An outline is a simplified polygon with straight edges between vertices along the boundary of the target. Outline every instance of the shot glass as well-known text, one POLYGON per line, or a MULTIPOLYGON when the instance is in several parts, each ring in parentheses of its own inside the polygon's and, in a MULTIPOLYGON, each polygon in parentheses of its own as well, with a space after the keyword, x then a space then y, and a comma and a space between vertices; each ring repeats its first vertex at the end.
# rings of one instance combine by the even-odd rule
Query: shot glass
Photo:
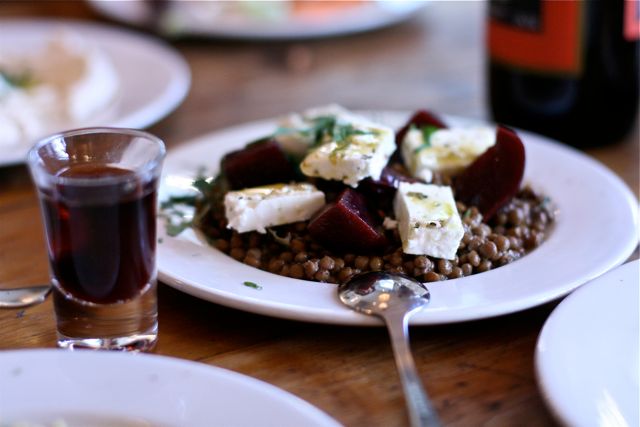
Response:
POLYGON ((112 128, 87 128, 68 131, 48 137, 35 144, 28 154, 28 165, 38 192, 46 237, 57 329, 57 346, 64 348, 82 348, 138 351, 148 351, 154 347, 158 335, 156 277, 156 228, 157 190, 165 149, 162 140, 148 133, 135 130, 112 128))

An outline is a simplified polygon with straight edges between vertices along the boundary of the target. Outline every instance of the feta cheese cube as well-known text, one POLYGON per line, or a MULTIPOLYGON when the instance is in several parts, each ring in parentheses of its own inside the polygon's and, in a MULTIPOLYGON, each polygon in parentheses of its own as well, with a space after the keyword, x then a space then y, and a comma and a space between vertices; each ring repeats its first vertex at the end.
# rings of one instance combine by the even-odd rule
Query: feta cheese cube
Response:
POLYGON ((346 117, 351 114, 347 109, 335 104, 332 104, 324 106, 311 108, 301 113, 292 113, 283 118, 279 122, 279 127, 274 137, 284 151, 296 157, 302 158, 315 143, 316 131, 328 119, 332 119, 337 116, 346 117))
POLYGON ((454 259, 460 242, 464 234, 462 222, 457 210, 451 187, 417 183, 408 183, 402 182, 399 187, 394 200, 394 210, 402 243, 403 251, 408 254, 425 255, 447 259, 454 259))
POLYGON ((407 133, 402 143, 401 152, 406 165, 413 175, 430 183, 433 178, 433 172, 441 172, 447 174, 454 174, 468 166, 480 155, 495 143, 495 130, 487 127, 439 129, 430 133, 418 128, 411 128, 407 133))
POLYGON ((348 114, 333 116, 334 122, 329 132, 325 133, 323 142, 307 154, 300 166, 302 173, 308 176, 341 181, 355 188, 360 180, 370 177, 378 180, 385 165, 396 148, 393 129, 374 123, 364 118, 348 113, 348 114))
POLYGON ((255 230, 261 233, 265 233, 267 227, 280 225, 307 220, 325 204, 325 195, 310 183, 294 183, 292 184, 276 184, 228 192, 224 197, 225 213, 228 223, 227 227, 234 229, 241 233, 255 230))

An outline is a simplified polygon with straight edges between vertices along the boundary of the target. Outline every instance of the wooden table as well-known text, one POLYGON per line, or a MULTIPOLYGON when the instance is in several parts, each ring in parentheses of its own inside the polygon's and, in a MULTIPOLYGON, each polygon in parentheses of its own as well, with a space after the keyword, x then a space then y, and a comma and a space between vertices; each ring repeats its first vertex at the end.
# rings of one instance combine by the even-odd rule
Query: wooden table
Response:
MULTIPOLYGON (((483 4, 474 2, 431 2, 419 16, 403 25, 367 34, 318 41, 265 43, 196 40, 174 42, 174 46, 185 56, 193 71, 193 86, 188 98, 175 112, 150 129, 172 148, 188 139, 225 126, 336 101, 354 109, 414 109, 425 107, 448 113, 481 118, 487 116, 484 89, 483 4)), ((407 424, 403 399, 385 329, 377 328, 338 327, 267 318, 207 303, 163 285, 159 286, 160 340, 155 353, 203 362, 253 376, 287 390, 312 403, 347 426, 398 426, 407 424)), ((534 380, 533 352, 540 329, 556 302, 537 308, 499 318, 444 326, 412 328, 412 346, 419 370, 444 424, 453 426, 480 425, 555 425, 534 380)), ((20 166, 0 168, 0 286, 6 288, 47 281, 47 262, 36 196, 25 168, 20 166)), ((51 300, 41 305, 21 310, 0 310, 0 349, 53 347, 56 340, 51 300)), ((588 151, 619 174, 638 196, 638 130, 617 146, 588 151)), ((82 2, 2 2, 0 16, 41 15, 101 20, 82 2)))

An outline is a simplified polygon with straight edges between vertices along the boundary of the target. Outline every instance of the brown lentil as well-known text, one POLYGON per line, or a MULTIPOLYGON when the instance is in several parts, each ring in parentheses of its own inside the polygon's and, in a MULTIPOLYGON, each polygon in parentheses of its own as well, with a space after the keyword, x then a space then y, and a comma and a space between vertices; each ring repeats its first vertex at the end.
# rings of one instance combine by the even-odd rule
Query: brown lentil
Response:
POLYGON ((318 261, 316 260, 307 260, 303 265, 305 272, 306 276, 309 277, 313 276, 318 270, 318 261))
POLYGON ((390 262, 393 266, 398 267, 402 265, 403 259, 402 261, 402 256, 400 253, 396 252, 394 252, 390 259, 390 262))
POLYGON ((293 252, 297 254, 303 252, 305 249, 305 244, 303 240, 301 239, 292 239, 290 246, 292 251, 293 252))
POLYGON ((256 268, 260 268, 261 264, 261 262, 259 258, 257 258, 247 255, 243 260, 244 263, 252 266, 256 268))
POLYGON ((359 269, 364 269, 368 266, 369 262, 369 258, 366 256, 357 256, 354 262, 354 266, 359 269))
POLYGON ((491 261, 487 260, 483 260, 477 268, 478 272, 485 272, 490 270, 492 266, 492 265, 491 261))
POLYGON ((504 252, 509 249, 510 245, 510 240, 505 236, 497 234, 494 238, 494 242, 499 252, 504 252))
POLYGON ((245 253, 244 249, 237 247, 235 247, 231 249, 230 254, 231 257, 237 260, 241 260, 244 259, 245 255, 245 253))
POLYGON ((438 262, 438 272, 443 275, 445 275, 445 276, 450 274, 452 270, 452 265, 450 261, 444 259, 440 259, 438 262))
POLYGON ((304 269, 301 264, 296 263, 291 265, 289 273, 292 278, 300 279, 300 278, 304 277, 304 269))
POLYGON ((274 258, 269 262, 268 269, 271 272, 277 272, 281 270, 283 265, 284 265, 284 261, 279 259, 274 258))
POLYGON ((468 276, 472 274, 473 270, 473 266, 472 265, 468 263, 464 263, 463 265, 462 263, 461 269, 464 276, 468 276))
POLYGON ((286 263, 290 263, 293 259, 293 254, 290 252, 283 252, 279 255, 279 259, 283 260, 286 263))
POLYGON ((369 263, 369 267, 372 271, 381 270, 383 265, 383 259, 377 256, 375 256, 370 259, 369 263))
POLYGON ((322 269, 327 270, 331 270, 335 267, 335 263, 334 259, 328 256, 324 256, 319 262, 319 267, 322 269))
POLYGON ((351 267, 345 267, 338 273, 338 277, 339 281, 343 283, 349 280, 354 273, 351 267))
POLYGON ((229 251, 230 245, 228 241, 223 239, 217 239, 215 243, 216 248, 221 251, 226 253, 229 251))
POLYGON ((423 280, 427 282, 432 282, 439 281, 440 279, 440 275, 432 271, 430 271, 424 275, 423 280))
POLYGON ((231 248, 241 248, 243 245, 242 238, 237 234, 233 234, 231 238, 229 243, 231 248))
POLYGON ((463 277, 463 271, 461 267, 457 267, 457 266, 452 268, 450 273, 448 274, 448 278, 453 279, 463 277))
POLYGON ((298 252, 294 258, 294 259, 296 262, 301 263, 305 262, 308 258, 308 256, 306 252, 298 252))
POLYGON ((488 259, 492 259, 498 254, 498 250, 496 245, 495 243, 491 241, 487 241, 479 248, 479 252, 483 257, 488 259))
POLYGON ((478 267, 479 266, 481 261, 480 257, 476 251, 474 250, 473 250, 467 254, 467 259, 470 264, 474 267, 478 267))
POLYGON ((329 271, 325 270, 320 270, 315 274, 314 278, 318 281, 323 282, 327 281, 330 276, 329 271))

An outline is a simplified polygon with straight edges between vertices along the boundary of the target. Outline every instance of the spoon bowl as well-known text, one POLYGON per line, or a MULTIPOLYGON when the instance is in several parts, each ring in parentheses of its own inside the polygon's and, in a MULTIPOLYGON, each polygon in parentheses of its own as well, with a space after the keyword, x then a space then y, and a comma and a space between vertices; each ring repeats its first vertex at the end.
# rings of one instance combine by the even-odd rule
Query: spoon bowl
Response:
POLYGON ((51 285, 47 284, 48 285, 40 285, 10 289, 0 289, 0 308, 20 308, 44 302, 51 289, 51 285))
POLYGON ((405 275, 380 271, 358 274, 348 282, 338 287, 339 299, 346 305, 355 310, 366 314, 381 316, 386 310, 400 310, 409 314, 427 305, 430 300, 430 294, 425 285, 405 275))
POLYGON ((441 425, 423 387, 410 351, 408 335, 408 320, 409 316, 426 306, 430 300, 430 294, 425 285, 412 278, 401 274, 378 271, 364 273, 356 275, 347 282, 338 287, 338 296, 341 302, 356 311, 369 315, 380 317, 385 321, 390 336, 396 364, 403 388, 411 425, 415 427, 433 427, 441 425))

